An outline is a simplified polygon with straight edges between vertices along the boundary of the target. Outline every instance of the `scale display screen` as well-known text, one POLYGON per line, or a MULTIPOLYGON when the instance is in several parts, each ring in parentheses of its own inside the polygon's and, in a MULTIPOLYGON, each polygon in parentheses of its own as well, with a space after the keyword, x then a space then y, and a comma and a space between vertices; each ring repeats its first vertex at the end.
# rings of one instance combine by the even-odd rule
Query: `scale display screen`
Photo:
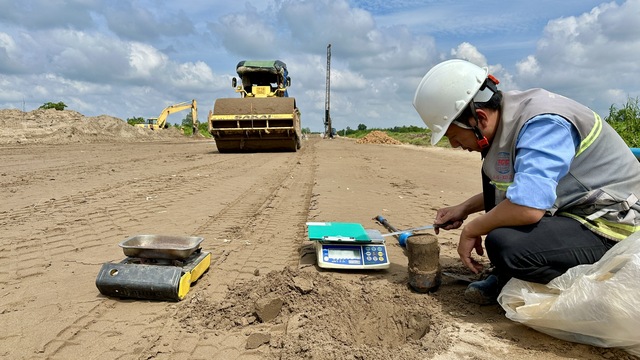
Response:
POLYGON ((318 266, 322 268, 351 269, 383 269, 388 268, 390 264, 384 244, 345 244, 316 242, 318 266))
POLYGON ((360 259, 361 257, 360 249, 358 248, 356 249, 328 249, 327 253, 329 258, 340 259, 360 259))

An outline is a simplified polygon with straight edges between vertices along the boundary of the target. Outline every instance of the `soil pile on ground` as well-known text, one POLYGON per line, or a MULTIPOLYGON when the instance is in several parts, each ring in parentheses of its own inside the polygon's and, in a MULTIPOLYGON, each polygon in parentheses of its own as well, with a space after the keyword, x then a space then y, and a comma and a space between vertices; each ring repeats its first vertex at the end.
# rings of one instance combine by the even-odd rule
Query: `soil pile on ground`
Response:
POLYGON ((230 331, 240 331, 247 335, 247 347, 253 346, 252 341, 268 344, 272 351, 284 358, 300 358, 336 359, 347 353, 356 358, 370 358, 373 353, 377 359, 414 359, 418 350, 423 355, 433 354, 446 347, 436 335, 446 326, 436 315, 440 308, 435 300, 428 296, 407 293, 406 287, 401 285, 391 286, 385 281, 376 281, 375 278, 350 282, 314 272, 308 272, 287 268, 282 271, 275 271, 258 280, 252 281, 232 290, 223 301, 213 302, 202 295, 193 297, 186 312, 180 313, 177 320, 186 330, 201 333, 212 330, 215 335, 230 331))
POLYGON ((110 142, 131 142, 169 140, 182 137, 181 131, 175 128, 170 128, 157 131, 132 126, 121 119, 106 115, 102 115, 94 117, 87 117, 75 111, 66 110, 60 111, 53 109, 41 109, 25 112, 14 109, 2 109, 0 113, 0 144, 56 144, 110 142))
POLYGON ((381 131, 375 131, 371 132, 365 136, 357 140, 356 143, 361 144, 383 144, 400 145, 403 143, 397 140, 396 140, 389 136, 385 133, 381 131))

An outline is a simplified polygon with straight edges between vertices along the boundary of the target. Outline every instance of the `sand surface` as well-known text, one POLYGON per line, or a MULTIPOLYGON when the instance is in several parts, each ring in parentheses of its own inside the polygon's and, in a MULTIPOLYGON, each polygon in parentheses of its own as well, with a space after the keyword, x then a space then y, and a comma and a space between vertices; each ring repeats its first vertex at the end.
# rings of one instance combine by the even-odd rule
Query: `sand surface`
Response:
MULTIPOLYGON (((371 229, 388 231, 371 219, 380 214, 400 229, 430 224, 438 208, 459 202, 480 191, 480 155, 447 149, 378 144, 359 144, 352 140, 309 138, 298 153, 219 154, 212 139, 183 137, 176 128, 156 132, 131 127, 121 120, 107 116, 89 118, 72 111, 36 111, 0 110, 0 230, 0 359, 532 359, 632 359, 624 350, 598 348, 558 340, 508 320, 499 306, 476 306, 462 300, 465 283, 445 278, 438 291, 428 294, 415 293, 407 285, 407 258, 393 237, 387 243, 391 267, 381 271, 328 271, 315 266, 315 256, 306 237, 306 221, 358 222, 371 229), (211 266, 180 302, 122 299, 103 296, 96 287, 96 277, 103 263, 121 261, 125 257, 118 243, 139 233, 203 237, 202 250, 212 252, 211 266)), ((455 252, 459 230, 438 235, 442 269, 467 276, 455 252)))

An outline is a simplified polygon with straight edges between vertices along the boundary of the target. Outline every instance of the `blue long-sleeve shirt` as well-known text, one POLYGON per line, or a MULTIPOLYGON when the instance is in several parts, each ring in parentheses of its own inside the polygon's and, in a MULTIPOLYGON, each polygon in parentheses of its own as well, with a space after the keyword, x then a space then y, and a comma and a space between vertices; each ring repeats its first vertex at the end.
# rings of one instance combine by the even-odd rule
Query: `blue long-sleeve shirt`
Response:
POLYGON ((568 121, 558 115, 552 114, 543 114, 529 120, 520 131, 516 144, 516 157, 514 167, 515 175, 513 184, 508 188, 506 196, 512 203, 524 206, 545 210, 552 207, 556 199, 556 188, 559 180, 566 175, 580 143, 580 139, 577 129, 568 121))

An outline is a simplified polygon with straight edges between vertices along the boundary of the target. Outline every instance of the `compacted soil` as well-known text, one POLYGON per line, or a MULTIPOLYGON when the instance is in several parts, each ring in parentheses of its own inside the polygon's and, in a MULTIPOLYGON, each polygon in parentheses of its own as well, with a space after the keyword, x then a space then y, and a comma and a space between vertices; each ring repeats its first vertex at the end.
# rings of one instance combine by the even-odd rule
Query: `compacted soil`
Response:
MULTIPOLYGON (((297 152, 233 154, 219 154, 212 139, 183 137, 177 129, 156 132, 132 127, 110 116, 88 118, 74 112, 4 110, 0 112, 0 329, 0 358, 11 359, 536 359, 631 359, 625 351, 597 348, 558 340, 506 319, 500 306, 477 306, 462 300, 466 282, 445 277, 441 286, 433 293, 419 294, 408 288, 407 257, 393 236, 386 239, 391 268, 377 271, 329 271, 317 267, 305 223, 311 221, 360 222, 365 228, 388 232, 372 218, 381 214, 395 227, 403 229, 432 223, 437 208, 453 205, 480 191, 479 177, 481 161, 478 154, 454 150, 310 137, 297 152), (121 261, 125 257, 118 243, 130 237, 145 234, 203 237, 202 250, 212 252, 211 266, 180 302, 112 298, 100 294, 95 279, 103 263, 121 261)), ((442 270, 469 277, 455 254, 459 230, 438 234, 442 270)))

